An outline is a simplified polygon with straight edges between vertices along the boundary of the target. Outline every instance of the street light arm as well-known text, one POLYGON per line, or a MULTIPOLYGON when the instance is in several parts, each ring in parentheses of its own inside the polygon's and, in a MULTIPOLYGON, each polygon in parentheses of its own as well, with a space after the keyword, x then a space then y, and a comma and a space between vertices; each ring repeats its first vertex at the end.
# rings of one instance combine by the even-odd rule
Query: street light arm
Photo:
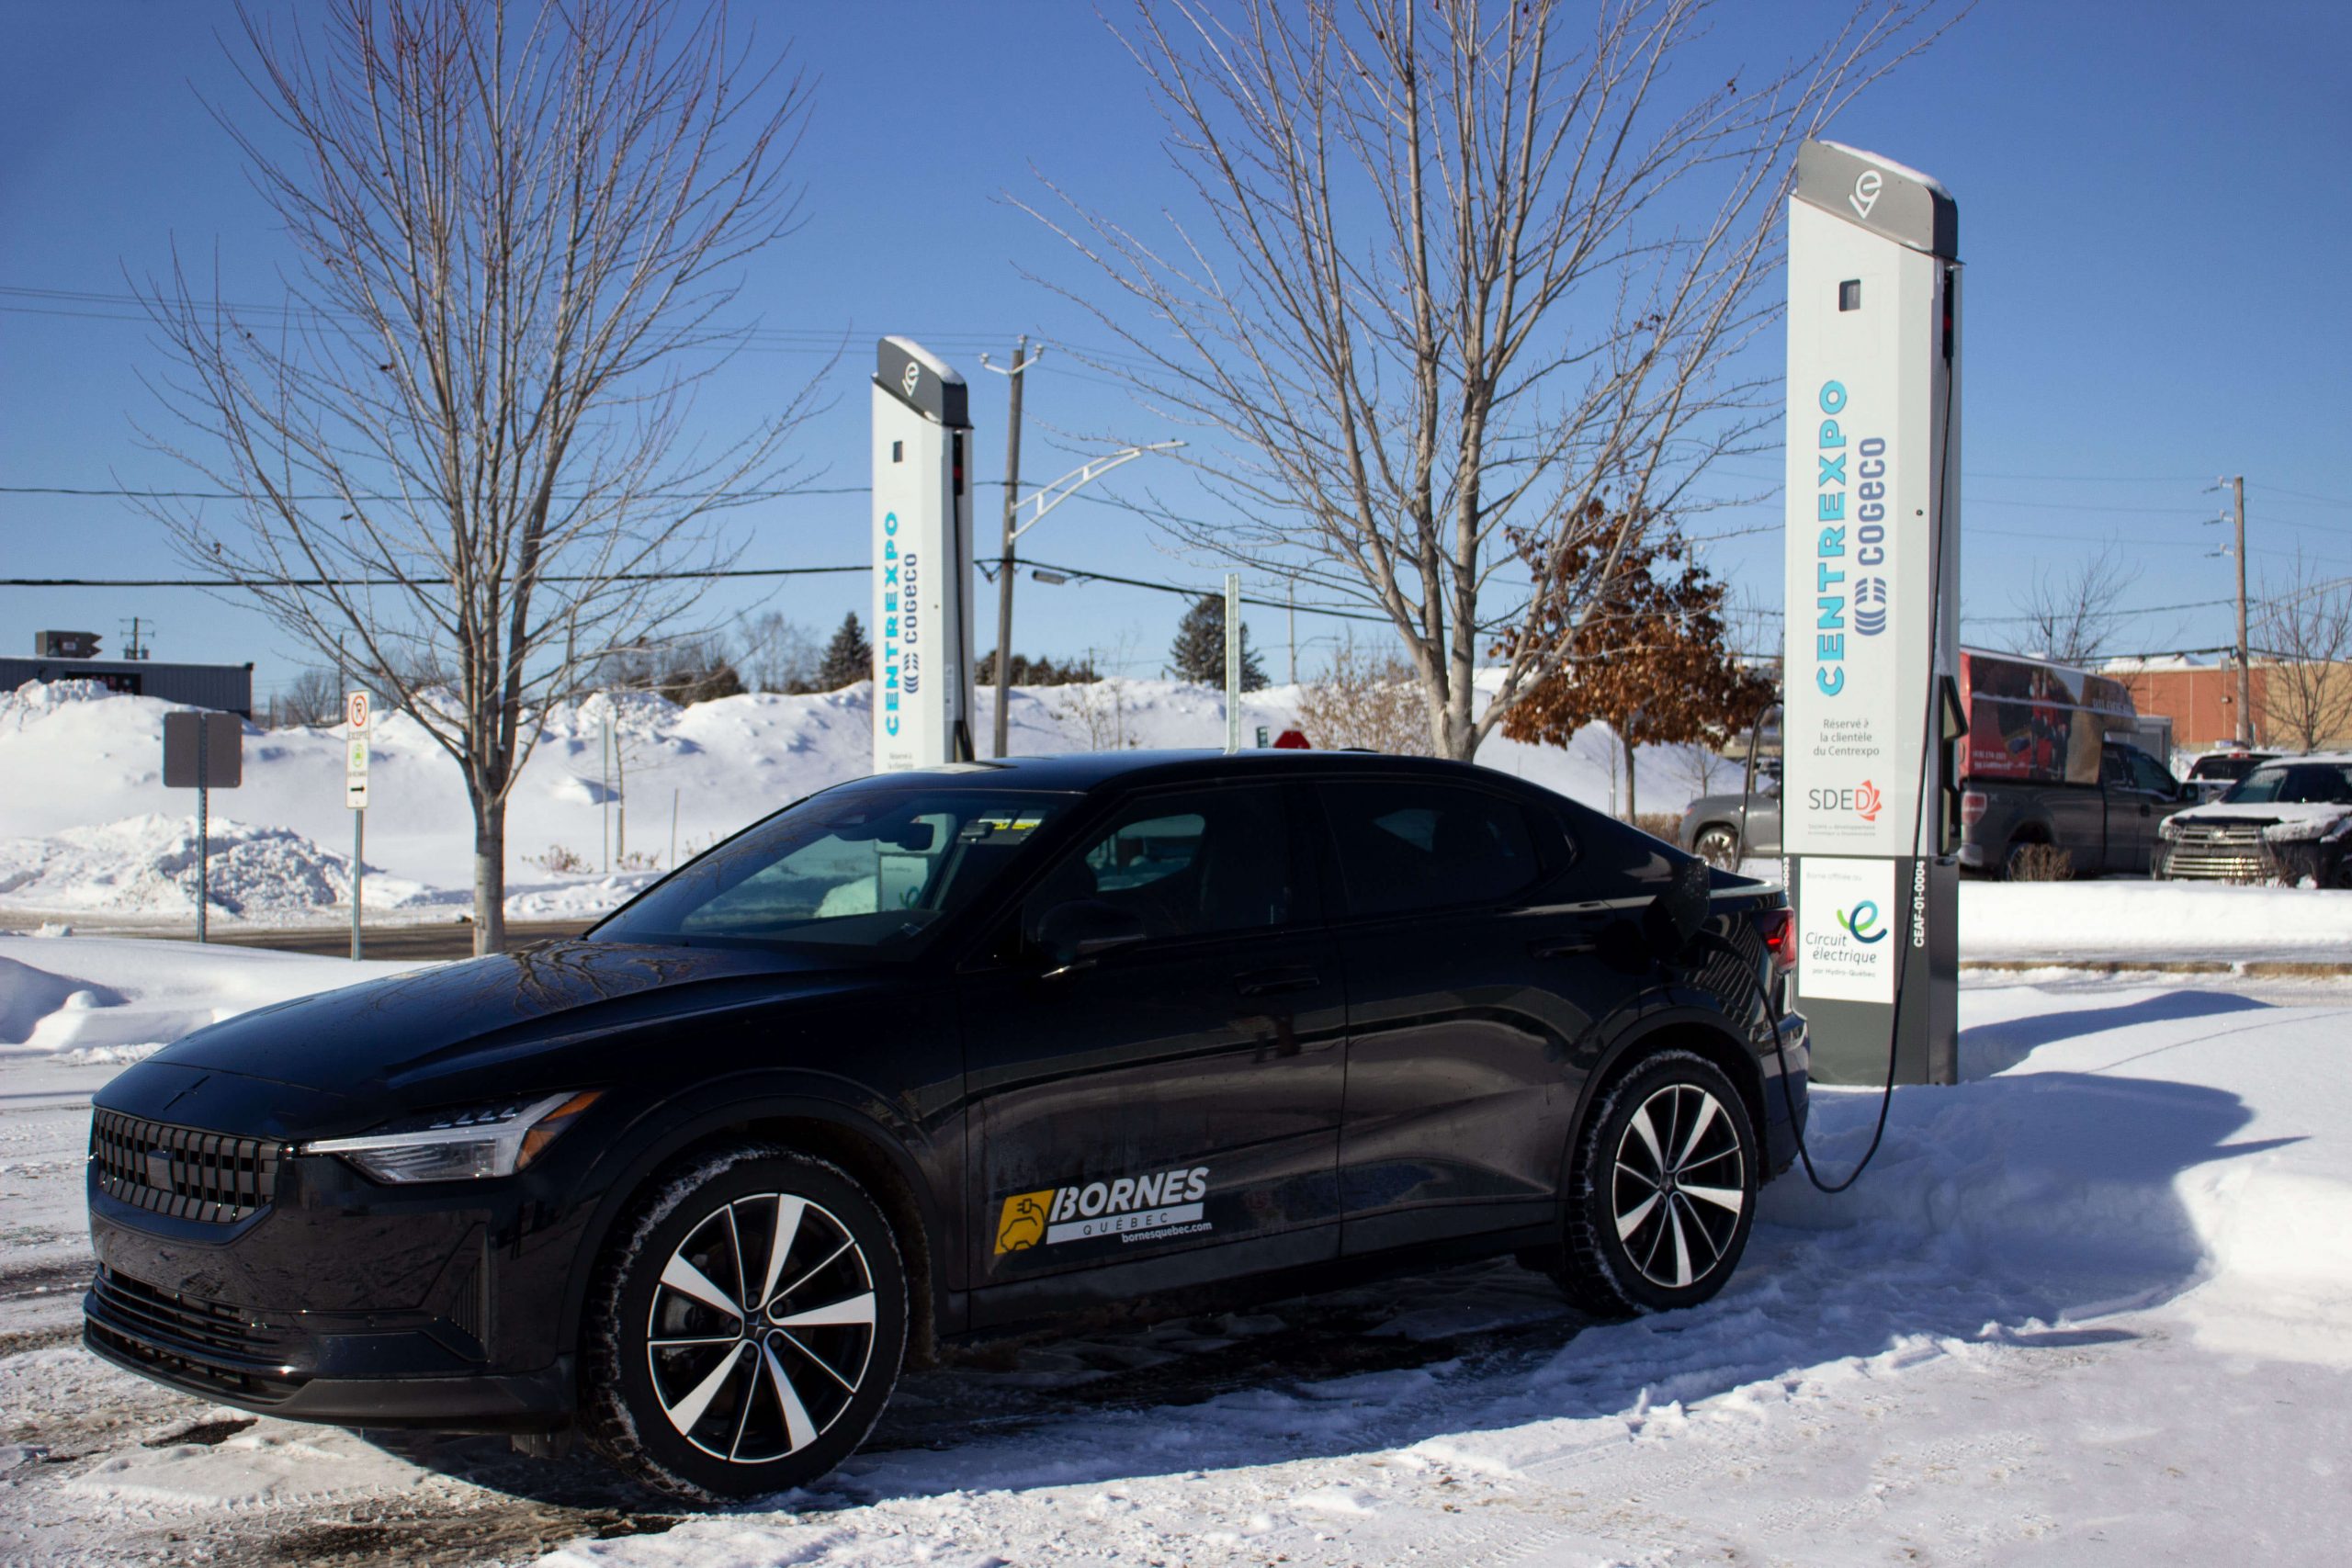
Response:
POLYGON ((1148 453, 1171 450, 1187 445, 1182 439, 1131 447, 1094 458, 1015 502, 1012 510, 1016 517, 1023 508, 1035 507, 1034 514, 1012 529, 1007 542, 1016 541, 1072 493, 1115 468, 1148 453))

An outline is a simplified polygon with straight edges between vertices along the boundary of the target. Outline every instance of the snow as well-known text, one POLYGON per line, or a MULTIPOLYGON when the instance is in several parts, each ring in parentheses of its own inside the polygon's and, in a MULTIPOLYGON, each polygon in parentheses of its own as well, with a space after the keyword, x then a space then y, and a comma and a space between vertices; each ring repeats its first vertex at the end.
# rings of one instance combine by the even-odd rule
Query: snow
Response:
POLYGON ((2231 963, 2270 961, 2352 964, 2352 899, 2340 893, 2275 886, 2167 882, 2130 878, 2055 884, 1967 882, 1960 888, 1960 953, 1963 961, 2231 963))
MULTIPOLYGON (((750 694, 680 708, 653 694, 602 695, 551 710, 510 799, 506 834, 510 918, 582 919, 618 905, 655 874, 796 798, 871 771, 870 686, 817 695, 750 694), (594 871, 552 873, 543 863, 551 850, 567 851, 594 871), (619 758, 613 785, 605 761, 608 723, 619 758), (608 814, 615 869, 605 870, 608 814)), ((158 921, 193 911, 194 796, 161 784, 162 700, 108 694, 93 682, 64 682, 0 693, 0 911, 158 921)), ((270 729, 244 726, 242 785, 211 795, 214 915, 247 924, 327 923, 348 899, 351 818, 342 791, 346 732, 339 727, 270 729)), ((471 818, 457 765, 410 714, 379 709, 370 738, 370 800, 365 830, 370 912, 438 919, 471 902, 471 818)), ((1108 681, 1087 685, 1014 689, 1009 728, 1013 753, 1223 745, 1224 696, 1211 688, 1168 681, 1108 681)), ((1604 727, 1592 727, 1567 750, 1490 739, 1480 761, 1603 807, 1612 803, 1616 744, 1604 727)), ((1674 810, 1695 790, 1674 756, 1650 750, 1641 759, 1647 805, 1674 810)), ((1283 685, 1244 697, 1244 734, 1295 726, 1299 688, 1283 685)), ((976 730, 992 724, 994 694, 982 690, 976 730)))
POLYGON ((414 964, 343 960, 254 949, 103 938, 25 936, 0 932, 0 1054, 67 1053, 121 1064, 196 1029, 250 1009, 404 971, 414 964))
MULTIPOLYGON (((381 1520, 388 1561, 542 1561, 558 1568, 1087 1562, 1216 1563, 1794 1562, 2334 1562, 2352 1508, 2352 986, 2207 976, 2156 979, 1977 976, 1961 993, 1962 1085, 1896 1091, 1883 1152, 1851 1192, 1824 1198, 1793 1174, 1768 1189, 1746 1264, 1719 1299, 1694 1311, 1604 1325, 1581 1320, 1537 1277, 1502 1261, 1265 1304, 1248 1313, 1044 1339, 912 1378, 872 1445, 817 1492, 681 1522, 586 1466, 507 1460, 488 1438, 398 1442, 260 1419, 152 1389, 69 1345, 85 1097, 114 1066, 68 1052, 0 1054, 0 1561, 39 1562, 273 1558, 279 1541, 329 1542, 345 1521, 381 1520)), ((151 1035, 387 967, 176 943, 0 937, 0 1017, 40 1032, 71 1011, 122 1019, 110 1036, 151 1035)), ((2180 924, 2168 901, 2231 897, 2251 931, 2280 891, 2124 884, 1994 888, 2062 902, 2028 922, 2180 924)), ((1879 1103, 1874 1091, 1816 1090, 1815 1154, 1826 1175, 1860 1156, 1879 1103)))

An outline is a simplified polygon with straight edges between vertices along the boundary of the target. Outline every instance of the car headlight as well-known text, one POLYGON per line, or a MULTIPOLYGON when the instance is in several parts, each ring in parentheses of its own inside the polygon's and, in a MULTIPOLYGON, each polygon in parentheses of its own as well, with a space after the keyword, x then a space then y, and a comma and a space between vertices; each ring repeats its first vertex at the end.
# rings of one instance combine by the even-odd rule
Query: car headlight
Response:
POLYGON ((528 1100, 503 1100, 404 1118, 361 1135, 316 1141, 302 1145, 300 1153, 338 1156, 373 1179, 390 1183, 409 1183, 509 1176, 529 1166, 547 1146, 602 1096, 600 1091, 581 1091, 528 1100))
POLYGON ((2159 823, 2158 831, 2160 838, 2166 842, 2177 841, 2179 828, 2176 818, 2167 817, 2159 823))

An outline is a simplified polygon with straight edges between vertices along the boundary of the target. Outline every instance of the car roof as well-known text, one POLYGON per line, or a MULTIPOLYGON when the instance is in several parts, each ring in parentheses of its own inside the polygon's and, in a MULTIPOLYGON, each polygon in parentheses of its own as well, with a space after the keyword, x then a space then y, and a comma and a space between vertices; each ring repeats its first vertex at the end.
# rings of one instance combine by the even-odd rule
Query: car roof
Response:
POLYGON ((1020 788, 1085 791, 1116 782, 1124 785, 1239 778, 1414 776, 1534 788, 1517 776, 1475 763, 1357 750, 1320 750, 1261 748, 1229 753, 1217 750, 1136 750, 1014 757, 953 764, 887 776, 899 779, 956 777, 1020 788))
POLYGON ((2339 766, 2352 764, 2352 750, 2326 750, 2300 754, 2270 754, 2260 759, 2264 764, 2274 763, 2282 764, 2315 763, 2339 766))

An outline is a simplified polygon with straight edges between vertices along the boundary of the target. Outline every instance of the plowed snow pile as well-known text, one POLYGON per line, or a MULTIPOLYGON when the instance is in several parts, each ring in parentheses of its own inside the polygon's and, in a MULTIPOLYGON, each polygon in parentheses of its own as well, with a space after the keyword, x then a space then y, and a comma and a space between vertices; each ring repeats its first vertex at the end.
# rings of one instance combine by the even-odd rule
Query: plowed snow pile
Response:
MULTIPOLYGON (((46 838, 0 840, 0 897, 38 908, 163 915, 194 914, 198 897, 198 836, 196 819, 150 814, 95 827, 71 828, 46 838)), ((209 823, 206 896, 212 910, 251 920, 266 921, 306 915, 349 903, 351 857, 328 851, 289 829, 256 826, 216 818, 209 823)), ((379 907, 399 907, 424 891, 409 881, 379 877, 369 883, 368 897, 379 907)))

